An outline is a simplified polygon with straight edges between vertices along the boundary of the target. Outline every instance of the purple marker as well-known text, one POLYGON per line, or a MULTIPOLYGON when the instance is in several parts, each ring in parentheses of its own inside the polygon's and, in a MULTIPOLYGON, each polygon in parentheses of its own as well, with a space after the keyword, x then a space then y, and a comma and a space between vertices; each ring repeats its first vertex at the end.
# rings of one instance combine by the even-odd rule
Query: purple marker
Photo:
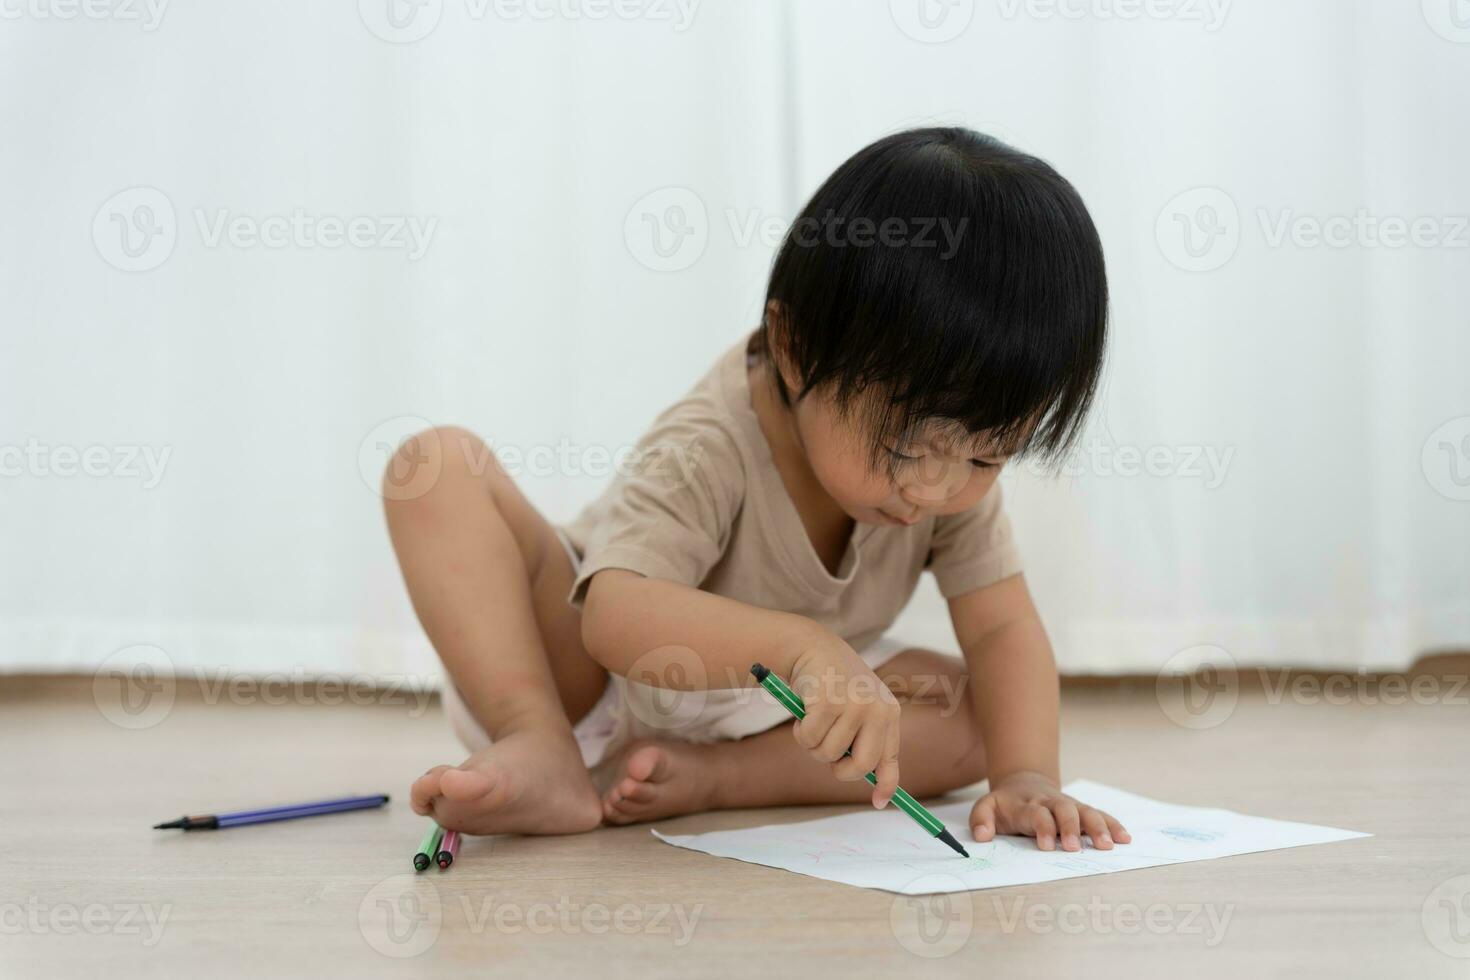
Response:
POLYGON ((186 816, 176 820, 154 825, 154 829, 210 830, 380 807, 387 803, 390 798, 386 793, 368 796, 348 797, 309 803, 303 803, 271 808, 214 815, 186 816))

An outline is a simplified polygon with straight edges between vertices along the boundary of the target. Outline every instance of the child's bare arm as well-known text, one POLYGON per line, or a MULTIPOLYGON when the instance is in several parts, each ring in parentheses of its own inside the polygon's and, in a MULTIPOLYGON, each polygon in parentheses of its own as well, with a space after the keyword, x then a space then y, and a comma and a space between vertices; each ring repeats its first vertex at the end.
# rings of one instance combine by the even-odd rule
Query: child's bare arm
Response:
POLYGON ((612 568, 597 572, 589 582, 583 608, 582 633, 587 652, 610 671, 625 675, 654 650, 685 647, 696 654, 708 677, 702 681, 689 677, 689 687, 716 689, 751 685, 750 664, 759 661, 788 678, 796 659, 810 647, 836 637, 815 622, 803 616, 765 609, 673 582, 644 576, 629 570, 612 568))
POLYGON ((1053 850, 1059 836, 1063 850, 1080 850, 1080 835, 1085 832, 1100 850, 1130 841, 1128 833, 1114 817, 1064 795, 1060 789, 1058 737, 1059 683, 1050 643, 1022 575, 1015 575, 987 587, 952 598, 949 603, 953 625, 970 673, 970 687, 987 754, 990 792, 975 804, 970 821, 977 840, 990 840, 996 833, 1034 835, 1042 850, 1053 850))
POLYGON ((764 609, 684 585, 620 569, 604 569, 591 578, 583 607, 583 643, 589 654, 609 670, 649 684, 695 688, 727 688, 755 683, 748 668, 759 661, 789 680, 806 705, 807 716, 793 727, 796 740, 817 758, 830 764, 836 778, 854 782, 871 770, 879 779, 872 798, 875 805, 884 806, 898 787, 899 704, 890 691, 844 640, 814 621, 798 615, 764 609), (668 669, 682 658, 684 670, 668 669))

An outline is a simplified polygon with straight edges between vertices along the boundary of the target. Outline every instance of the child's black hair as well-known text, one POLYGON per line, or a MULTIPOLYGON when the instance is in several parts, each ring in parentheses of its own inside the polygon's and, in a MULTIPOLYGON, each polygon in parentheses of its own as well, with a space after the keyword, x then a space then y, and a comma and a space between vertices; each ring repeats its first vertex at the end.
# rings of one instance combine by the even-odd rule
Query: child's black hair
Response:
MULTIPOLYGON (((881 139, 848 158, 820 187, 790 229, 773 265, 757 351, 780 351, 800 381, 796 399, 816 389, 830 389, 841 412, 866 424, 872 438, 870 462, 876 467, 892 443, 924 421, 947 425, 961 438, 987 433, 1003 451, 1056 460, 1074 443, 1099 384, 1107 327, 1107 291, 1103 251, 1094 225, 1077 191, 1046 162, 964 127, 907 130, 881 139)), ((793 395, 776 374, 782 397, 790 405, 793 395)))

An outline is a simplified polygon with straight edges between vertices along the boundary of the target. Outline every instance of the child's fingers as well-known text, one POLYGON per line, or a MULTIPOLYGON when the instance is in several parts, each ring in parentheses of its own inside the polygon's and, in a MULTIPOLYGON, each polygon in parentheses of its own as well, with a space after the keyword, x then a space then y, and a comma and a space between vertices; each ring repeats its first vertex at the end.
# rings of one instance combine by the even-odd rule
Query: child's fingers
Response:
MULTIPOLYGON (((839 719, 830 728, 821 742, 813 751, 818 759, 829 764, 838 762, 849 749, 853 747, 858 730, 858 719, 851 712, 839 719)), ((856 778, 861 778, 861 771, 856 778)))
POLYGON ((1088 806, 1079 807, 1081 827, 1091 840, 1095 848, 1102 850, 1112 849, 1113 841, 1107 824, 1102 812, 1088 806))
POLYGON ((446 765, 438 765, 430 769, 412 785, 410 793, 410 803, 413 810, 420 815, 430 815, 433 801, 439 795, 439 784, 438 775, 450 767, 446 765))
POLYGON ((1033 803, 1029 804, 1027 808, 1030 826, 1040 849, 1049 851, 1054 849, 1055 845, 1056 825, 1051 811, 1045 805, 1033 803))
POLYGON ((836 719, 832 711, 809 706, 806 716, 794 724, 793 733, 798 743, 804 748, 812 750, 819 746, 836 719))
POLYGON ((805 714, 803 727, 816 730, 815 739, 806 747, 811 748, 818 744, 838 715, 837 711, 829 698, 823 696, 823 686, 819 678, 810 674, 798 674, 791 679, 791 687, 805 706, 805 714))
POLYGON ((810 710, 815 701, 819 700, 820 683, 818 678, 809 674, 798 672, 790 679, 790 687, 810 710))
POLYGON ((1051 807, 1063 850, 1074 851, 1081 849, 1080 835, 1081 831, 1078 807, 1069 799, 1062 797, 1052 801, 1051 807))
POLYGON ((891 782, 885 782, 884 775, 880 772, 874 772, 878 777, 877 789, 881 797, 881 803, 885 806, 898 789, 898 765, 900 741, 900 725, 896 723, 889 726, 885 739, 883 758, 892 762, 891 773, 891 782))
POLYGON ((987 842, 994 838, 996 830, 996 809, 993 796, 987 795, 977 802, 971 813, 971 827, 974 838, 977 842, 987 842))
POLYGON ((874 790, 873 801, 875 806, 885 806, 899 787, 899 765, 896 752, 892 755, 886 755, 880 759, 874 771, 877 780, 877 784, 874 790))
POLYGON ((859 730, 855 741, 851 743, 851 757, 839 758, 833 766, 833 771, 837 778, 844 781, 853 781, 864 778, 865 774, 871 771, 876 773, 882 753, 882 733, 875 730, 876 726, 870 722, 859 730))
POLYGON ((1102 811, 1098 811, 1102 816, 1113 839, 1119 843, 1129 843, 1131 840, 1131 836, 1121 823, 1110 815, 1102 811))

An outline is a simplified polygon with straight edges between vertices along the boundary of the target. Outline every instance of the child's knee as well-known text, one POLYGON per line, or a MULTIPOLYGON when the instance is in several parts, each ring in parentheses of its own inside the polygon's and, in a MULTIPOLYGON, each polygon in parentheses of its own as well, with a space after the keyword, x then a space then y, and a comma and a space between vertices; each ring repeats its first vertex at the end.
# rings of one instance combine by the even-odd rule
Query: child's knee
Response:
POLYGON ((935 795, 960 789, 986 779, 989 775, 987 754, 979 733, 968 726, 952 726, 945 731, 938 744, 926 747, 924 754, 930 758, 928 784, 912 786, 926 795, 935 795))
POLYGON ((950 789, 955 789, 975 783, 988 778, 988 761, 984 745, 977 732, 974 741, 967 746, 968 751, 963 754, 954 767, 955 783, 950 789))
POLYGON ((389 457, 382 478, 382 494, 386 502, 420 500, 431 497, 435 490, 444 486, 447 479, 462 476, 496 479, 505 476, 495 455, 485 442, 472 432, 459 426, 445 425, 423 430, 403 441, 389 457))
POLYGON ((969 677, 964 662, 956 657, 926 650, 910 649, 878 669, 880 679, 903 705, 938 709, 944 717, 969 713, 969 677))

